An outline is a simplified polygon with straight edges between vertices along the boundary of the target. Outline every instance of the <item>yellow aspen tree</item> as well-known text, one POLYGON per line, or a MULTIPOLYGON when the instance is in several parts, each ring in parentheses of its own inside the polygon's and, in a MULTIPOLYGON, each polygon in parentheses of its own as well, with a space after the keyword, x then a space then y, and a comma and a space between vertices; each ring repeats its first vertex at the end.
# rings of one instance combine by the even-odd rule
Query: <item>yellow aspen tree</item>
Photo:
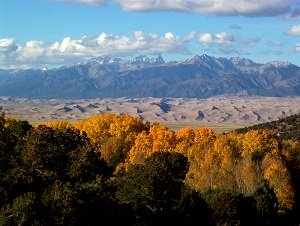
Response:
POLYGON ((129 153, 128 165, 129 164, 142 164, 145 162, 146 158, 150 156, 152 152, 153 142, 153 141, 150 135, 145 131, 144 131, 139 134, 138 135, 135 141, 135 143, 133 147, 131 149, 129 153))
POLYGON ((256 152, 260 152, 263 155, 270 152, 278 153, 279 151, 279 139, 273 132, 266 130, 252 130, 248 132, 242 137, 242 156, 245 156, 250 155, 256 152))
POLYGON ((69 122, 64 120, 60 120, 56 121, 49 121, 40 123, 35 126, 38 127, 40 125, 44 125, 51 128, 56 129, 60 129, 65 128, 65 129, 73 127, 71 126, 73 125, 69 122))
POLYGON ((165 126, 159 123, 156 123, 151 126, 149 135, 152 137, 153 143, 152 151, 154 152, 161 151, 166 151, 170 152, 174 151, 174 150, 176 146, 176 140, 174 131, 173 131, 169 129, 165 126))
POLYGON ((109 131, 111 137, 116 137, 119 139, 123 140, 126 146, 132 146, 135 140, 137 135, 144 130, 148 130, 147 125, 145 125, 139 117, 134 117, 127 115, 121 115, 116 118, 114 122, 110 124, 109 131))
POLYGON ((208 189, 217 189, 221 188, 220 179, 220 171, 219 173, 220 167, 219 169, 220 163, 220 159, 216 152, 214 151, 212 147, 208 148, 207 146, 208 150, 200 152, 196 155, 194 157, 190 163, 190 167, 188 172, 186 176, 186 183, 194 189, 199 192, 204 191, 208 189))
POLYGON ((194 131, 194 143, 197 144, 204 145, 209 144, 215 140, 217 136, 215 132, 210 128, 196 128, 194 131))
POLYGON ((270 184, 274 189, 279 205, 279 213, 286 213, 292 210, 295 204, 295 195, 292 183, 290 174, 284 162, 281 157, 281 156, 276 155, 276 156, 272 153, 267 153, 263 161, 264 173, 264 178, 268 180, 270 184))
POLYGON ((256 167, 252 160, 251 156, 249 155, 250 156, 243 157, 237 165, 236 178, 237 188, 239 192, 247 196, 253 195, 252 194, 253 190, 255 187, 260 178, 258 176, 256 172, 256 167))
POLYGON ((176 145, 176 139, 174 131, 170 130, 165 126, 159 123, 155 123, 150 127, 149 134, 145 130, 136 137, 134 145, 131 149, 129 153, 129 159, 128 164, 140 164, 144 163, 144 160, 151 155, 156 152, 162 151, 169 152, 174 152, 176 145))
POLYGON ((74 123, 74 127, 78 128, 81 132, 86 132, 87 135, 91 142, 97 149, 98 150, 100 150, 102 145, 106 142, 111 135, 110 136, 109 130, 111 123, 112 123, 116 120, 117 116, 118 115, 112 114, 105 114, 103 115, 99 115, 93 116, 87 119, 81 120, 78 121, 74 123))
POLYGON ((138 134, 139 133, 147 129, 147 125, 143 123, 141 119, 137 117, 133 117, 128 115, 105 114, 97 115, 84 120, 79 120, 73 125, 80 130, 86 132, 92 143, 100 150, 102 145, 104 145, 107 140, 111 137, 115 137, 119 139, 123 140, 126 145, 124 146, 129 146, 133 145, 135 139, 138 134))
POLYGON ((190 164, 189 170, 186 176, 186 183, 193 188, 198 191, 199 191, 211 188, 215 188, 218 186, 216 178, 217 177, 218 165, 217 161, 219 161, 218 157, 214 151, 212 147, 214 142, 216 138, 216 135, 212 129, 208 128, 198 128, 194 130, 194 144, 188 149, 187 154, 190 164))
POLYGON ((6 126, 10 124, 10 123, 16 121, 17 122, 22 121, 20 119, 10 116, 5 116, 4 119, 4 123, 5 121, 4 126, 6 126))
POLYGON ((75 127, 79 128, 82 132, 86 132, 91 142, 101 154, 102 158, 106 161, 108 165, 116 169, 119 164, 124 164, 128 156, 129 151, 134 146, 135 140, 139 133, 149 130, 149 126, 146 122, 145 125, 139 117, 134 117, 127 115, 106 114, 102 114, 83 120, 79 121, 75 123, 75 127))
POLYGON ((194 156, 201 155, 200 151, 201 152, 209 150, 209 148, 214 142, 217 136, 213 130, 209 128, 198 128, 194 130, 194 141, 192 146, 188 151, 187 156, 191 162, 196 157, 194 156))
POLYGON ((217 183, 221 186, 219 187, 223 189, 228 189, 232 190, 236 188, 238 184, 237 180, 238 170, 238 164, 241 160, 241 155, 240 150, 237 143, 237 138, 236 140, 237 135, 234 133, 230 133, 226 135, 221 135, 217 137, 214 143, 213 148, 214 151, 219 161, 216 161, 219 163, 218 168, 219 166, 218 176, 220 176, 216 179, 220 181, 217 183))
POLYGON ((266 179, 274 190, 279 204, 279 212, 285 213, 293 208, 295 195, 294 193, 290 175, 283 160, 280 148, 281 144, 277 136, 273 132, 265 130, 260 130, 254 131, 254 130, 246 133, 245 135, 241 136, 242 142, 242 151, 243 161, 241 162, 240 169, 241 176, 244 186, 244 194, 249 194, 259 179, 266 179))
POLYGON ((193 129, 191 128, 193 127, 187 127, 183 128, 176 133, 176 146, 175 151, 184 154, 186 157, 188 152, 188 151, 191 146, 194 145, 194 140, 195 134, 193 129))
POLYGON ((247 193, 250 189, 249 186, 254 186, 257 181, 263 178, 263 171, 262 162, 266 154, 269 153, 278 154, 280 145, 278 137, 272 132, 267 130, 252 130, 241 136, 240 135, 242 149, 241 156, 245 159, 241 165, 241 169, 240 169, 245 181, 244 185, 247 186, 247 193))

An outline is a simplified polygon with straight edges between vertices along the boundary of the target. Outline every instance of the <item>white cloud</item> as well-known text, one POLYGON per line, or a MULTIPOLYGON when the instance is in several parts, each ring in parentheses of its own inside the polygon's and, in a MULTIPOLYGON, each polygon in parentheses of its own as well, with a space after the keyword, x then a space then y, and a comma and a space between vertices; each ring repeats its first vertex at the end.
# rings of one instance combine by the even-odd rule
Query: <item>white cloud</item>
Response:
MULTIPOLYGON (((23 45, 18 44, 15 39, 9 38, 0 39, 0 68, 24 68, 29 67, 40 68, 45 66, 52 67, 57 67, 63 65, 70 65, 85 61, 93 57, 106 56, 124 57, 136 55, 186 55, 199 54, 199 51, 214 54, 244 55, 249 53, 250 49, 254 49, 262 40, 266 48, 273 48, 273 52, 275 46, 280 47, 285 43, 272 41, 263 40, 258 37, 241 38, 238 34, 233 34, 225 32, 213 33, 204 33, 198 34, 194 31, 182 36, 179 36, 171 32, 166 32, 165 34, 145 33, 141 31, 135 31, 129 36, 121 35, 117 34, 101 33, 95 36, 84 36, 78 39, 74 39, 70 37, 66 37, 59 41, 48 43, 41 41, 32 40, 27 42, 23 45)), ((294 47, 294 51, 300 51, 300 44, 294 47)))
POLYGON ((152 33, 146 34, 140 31, 136 31, 130 36, 117 35, 102 33, 97 36, 85 36, 79 39, 73 39, 69 37, 65 37, 62 41, 58 42, 59 41, 54 42, 49 45, 41 41, 28 41, 24 46, 18 45, 14 39, 0 39, 0 65, 5 65, 5 67, 13 67, 17 65, 22 65, 32 67, 40 65, 54 66, 71 64, 81 62, 92 57, 105 56, 103 55, 118 56, 126 56, 138 54, 166 54, 170 53, 175 54, 186 54, 190 53, 189 47, 189 43, 193 41, 196 35, 194 31, 182 37, 176 35, 170 32, 168 32, 163 35, 154 34, 152 33))
POLYGON ((192 31, 194 32, 189 32, 186 36, 185 34, 184 40, 186 41, 190 41, 196 39, 197 34, 195 33, 197 32, 192 31))
POLYGON ((234 41, 235 40, 234 36, 225 32, 222 32, 220 33, 213 34, 209 33, 204 33, 199 36, 199 42, 206 46, 213 44, 221 44, 221 45, 230 43, 234 41))
POLYGON ((18 59, 21 61, 24 59, 24 60, 31 59, 33 60, 34 59, 42 56, 45 50, 44 50, 43 46, 43 42, 39 41, 30 41, 26 43, 25 47, 21 48, 23 47, 20 48, 19 53, 18 59))
POLYGON ((17 50, 18 46, 17 47, 16 41, 15 39, 11 39, 5 38, 7 39, 0 39, 0 53, 9 53, 9 52, 17 50))
POLYGON ((196 12, 203 14, 216 15, 229 15, 234 16, 238 15, 247 16, 279 16, 283 15, 292 18, 299 17, 300 13, 299 4, 299 0, 226 0, 51 0, 54 1, 87 4, 87 5, 96 6, 102 5, 109 2, 116 2, 120 4, 125 11, 173 11, 196 12))
POLYGON ((263 0, 265 1, 257 0, 115 0, 122 5, 123 9, 129 11, 144 11, 165 10, 188 11, 195 11, 204 14, 231 15, 258 16, 276 16, 291 13, 293 6, 296 5, 296 0, 263 0))
POLYGON ((166 10, 170 10, 187 11, 191 11, 191 8, 190 3, 194 1, 178 0, 115 0, 118 2, 122 5, 123 9, 127 11, 145 11, 166 10))
POLYGON ((287 33, 290 35, 296 36, 300 36, 300 25, 294 25, 287 33))
POLYGON ((246 54, 247 49, 248 49, 257 45, 261 40, 260 38, 256 37, 251 37, 246 39, 242 39, 232 34, 224 32, 214 34, 212 33, 204 33, 200 34, 198 38, 198 42, 202 44, 204 46, 204 50, 211 53, 216 54, 233 54, 235 55, 246 54))
POLYGON ((6 66, 12 63, 10 62, 15 62, 16 54, 16 53, 19 49, 20 48, 16 42, 16 40, 12 38, 7 38, 1 39, 0 37, 0 66, 3 67, 8 67, 6 66))

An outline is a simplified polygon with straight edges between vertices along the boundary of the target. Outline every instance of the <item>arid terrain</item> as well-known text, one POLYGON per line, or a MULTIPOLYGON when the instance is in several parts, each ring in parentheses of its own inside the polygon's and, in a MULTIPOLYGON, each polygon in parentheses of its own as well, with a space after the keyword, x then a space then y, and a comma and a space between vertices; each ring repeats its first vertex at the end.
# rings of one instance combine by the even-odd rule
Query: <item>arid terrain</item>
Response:
POLYGON ((176 129, 188 125, 197 126, 213 124, 217 127, 238 127, 256 124, 276 120, 283 117, 295 114, 300 112, 300 97, 261 97, 253 96, 249 97, 219 96, 206 99, 161 98, 128 98, 106 99, 85 99, 71 100, 53 99, 49 100, 41 99, 12 98, 8 97, 0 97, 0 105, 7 116, 14 116, 21 119, 26 120, 33 124, 45 121, 58 120, 64 120, 73 121, 94 115, 104 113, 108 113, 127 114, 141 117, 143 120, 152 122, 156 121, 165 123, 176 129))

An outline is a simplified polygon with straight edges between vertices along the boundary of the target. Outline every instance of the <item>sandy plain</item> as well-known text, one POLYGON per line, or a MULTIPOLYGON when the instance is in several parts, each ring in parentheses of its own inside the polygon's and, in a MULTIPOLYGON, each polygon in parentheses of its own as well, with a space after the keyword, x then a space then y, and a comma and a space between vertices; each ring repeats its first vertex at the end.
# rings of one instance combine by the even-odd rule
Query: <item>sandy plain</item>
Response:
POLYGON ((176 130, 186 126, 199 127, 208 126, 220 131, 232 130, 230 129, 276 120, 294 114, 300 113, 300 97, 278 97, 238 96, 217 96, 206 99, 163 98, 125 98, 109 99, 80 99, 76 100, 64 99, 32 99, 22 98, 0 97, 0 105, 7 116, 13 116, 28 121, 33 125, 40 122, 56 120, 67 120, 71 122, 81 119, 87 118, 93 115, 107 113, 127 114, 140 117, 145 121, 156 122, 161 122, 176 130))

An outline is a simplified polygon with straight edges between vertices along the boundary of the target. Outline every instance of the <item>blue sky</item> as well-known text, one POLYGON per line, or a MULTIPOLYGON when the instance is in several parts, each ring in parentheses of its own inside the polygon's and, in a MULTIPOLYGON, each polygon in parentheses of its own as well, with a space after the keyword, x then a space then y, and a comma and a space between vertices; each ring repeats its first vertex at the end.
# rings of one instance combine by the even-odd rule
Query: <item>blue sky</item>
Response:
POLYGON ((0 0, 0 68, 55 67, 83 62, 93 57, 106 56, 132 58, 139 55, 147 55, 152 58, 160 55, 166 60, 182 60, 197 55, 206 54, 217 57, 246 57, 258 62, 278 60, 287 61, 300 65, 300 0, 157 0, 0 0))

